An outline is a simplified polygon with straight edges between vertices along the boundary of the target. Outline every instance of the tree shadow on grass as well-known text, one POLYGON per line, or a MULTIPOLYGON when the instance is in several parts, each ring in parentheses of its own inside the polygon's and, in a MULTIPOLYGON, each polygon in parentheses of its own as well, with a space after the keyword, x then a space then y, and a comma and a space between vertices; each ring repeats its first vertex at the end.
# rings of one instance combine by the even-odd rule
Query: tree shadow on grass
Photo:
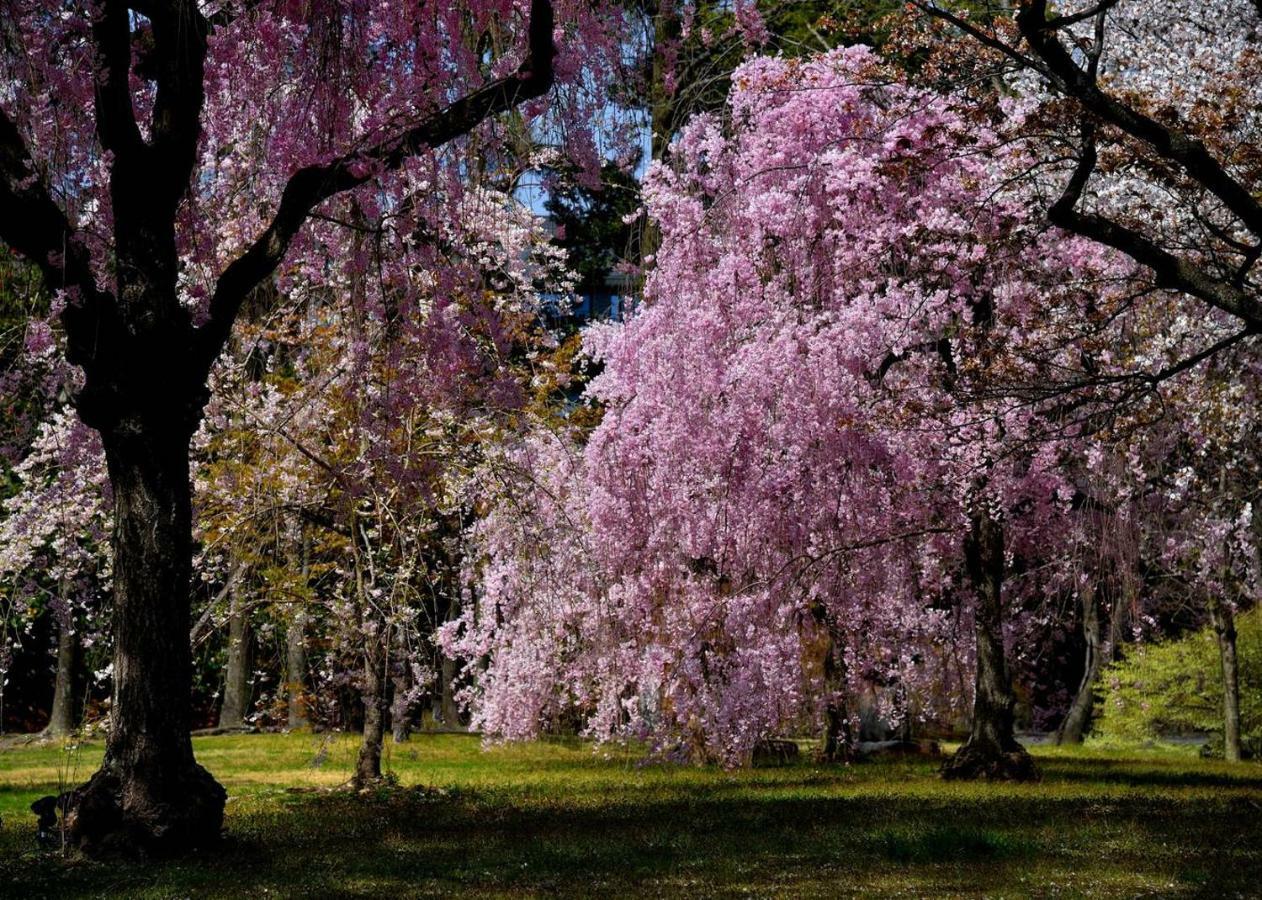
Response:
MULTIPOLYGON (((939 800, 897 796, 896 789, 864 796, 783 797, 779 781, 765 786, 681 785, 668 799, 643 797, 612 783, 606 803, 573 805, 570 798, 526 799, 501 791, 463 791, 440 796, 408 788, 367 796, 333 793, 286 793, 232 812, 230 840, 195 859, 150 864, 71 862, 25 854, 8 867, 12 876, 0 891, 10 896, 99 896, 103 893, 163 896, 407 896, 541 893, 695 895, 754 892, 827 896, 841 894, 987 892, 1029 894, 1045 882, 1120 897, 1158 888, 1225 893, 1255 891, 1262 816, 1230 816, 1219 798, 1053 798, 1037 792, 945 797, 939 800)), ((1092 770, 1075 759, 1070 770, 1092 770)))
POLYGON ((1262 766, 1252 763, 1237 764, 1234 772, 1194 770, 1188 763, 1136 758, 1105 759, 1093 758, 1065 758, 1047 757, 1039 760, 1038 764, 1048 778, 1058 781, 1134 786, 1181 787, 1206 787, 1262 791, 1262 766))

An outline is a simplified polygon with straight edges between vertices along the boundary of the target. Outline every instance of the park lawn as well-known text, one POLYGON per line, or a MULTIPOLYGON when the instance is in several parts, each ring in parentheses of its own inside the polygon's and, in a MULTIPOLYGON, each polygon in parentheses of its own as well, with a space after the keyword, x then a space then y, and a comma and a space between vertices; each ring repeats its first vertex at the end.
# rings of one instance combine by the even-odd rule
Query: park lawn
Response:
POLYGON ((477 737, 426 734, 387 749, 400 787, 363 796, 335 790, 350 774, 355 737, 294 734, 196 738, 197 757, 228 787, 227 841, 220 847, 177 862, 101 863, 36 852, 29 802, 88 775, 101 756, 99 741, 69 752, 47 745, 0 749, 0 895, 19 897, 299 897, 576 895, 933 896, 1262 896, 1262 765, 1206 762, 1182 751, 1037 749, 1044 780, 1032 785, 948 784, 937 779, 932 762, 885 762, 833 768, 803 763, 739 772, 642 764, 635 755, 567 741, 481 749, 477 737))

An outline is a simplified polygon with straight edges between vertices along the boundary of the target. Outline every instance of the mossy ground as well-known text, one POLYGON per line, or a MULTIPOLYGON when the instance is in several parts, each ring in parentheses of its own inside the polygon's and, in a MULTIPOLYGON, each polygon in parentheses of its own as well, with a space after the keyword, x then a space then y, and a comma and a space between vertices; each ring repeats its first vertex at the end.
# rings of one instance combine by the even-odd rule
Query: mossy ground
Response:
POLYGON ((1036 749, 1043 781, 1026 785, 944 783, 928 761, 822 767, 809 763, 740 772, 646 765, 631 753, 607 752, 573 741, 481 749, 476 737, 425 734, 388 749, 400 787, 367 796, 329 790, 349 777, 355 737, 293 734, 207 737, 195 740, 197 757, 229 788, 228 837, 222 847, 176 862, 100 863, 35 850, 29 802, 87 776, 100 757, 99 742, 69 752, 53 745, 0 749, 0 895, 17 897, 358 897, 560 895, 821 896, 1262 896, 1262 765, 1213 763, 1176 751, 1036 749))

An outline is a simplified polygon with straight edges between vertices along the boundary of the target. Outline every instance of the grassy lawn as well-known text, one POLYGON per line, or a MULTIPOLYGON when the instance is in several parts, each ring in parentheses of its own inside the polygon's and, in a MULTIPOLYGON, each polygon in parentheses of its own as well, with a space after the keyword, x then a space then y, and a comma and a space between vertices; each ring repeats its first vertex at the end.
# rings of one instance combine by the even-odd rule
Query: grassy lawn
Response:
POLYGON ((270 897, 512 895, 999 896, 1262 896, 1262 764, 1227 765, 1172 751, 1037 751, 1045 780, 1035 785, 944 784, 929 763, 874 763, 842 768, 799 765, 739 772, 641 765, 633 756, 596 751, 572 741, 481 750, 475 737, 427 734, 388 749, 402 788, 366 797, 325 790, 347 779, 356 743, 353 736, 255 735, 196 739, 197 756, 229 789, 225 846, 181 862, 123 865, 68 859, 35 851, 29 802, 88 775, 100 757, 99 743, 70 752, 51 746, 0 750, 0 894, 7 896, 270 897))

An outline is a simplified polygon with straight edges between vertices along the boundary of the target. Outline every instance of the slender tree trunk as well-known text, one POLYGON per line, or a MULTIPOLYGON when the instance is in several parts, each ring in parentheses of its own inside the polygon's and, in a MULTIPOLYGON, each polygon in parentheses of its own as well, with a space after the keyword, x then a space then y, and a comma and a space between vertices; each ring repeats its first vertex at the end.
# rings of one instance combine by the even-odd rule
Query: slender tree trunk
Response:
POLYGON ((225 683, 218 723, 220 729, 243 729, 250 702, 251 687, 249 679, 251 634, 248 611, 241 600, 235 583, 229 597, 229 610, 227 660, 225 671, 225 683))
MULTIPOLYGON (((1232 582, 1229 546, 1225 545, 1223 551, 1221 586, 1220 593, 1211 593, 1208 604, 1211 623, 1216 635, 1218 645, 1223 688, 1224 758, 1230 762, 1239 762, 1241 758, 1239 681, 1234 611, 1227 601, 1225 594, 1232 582)), ((1220 474, 1220 493, 1225 496, 1227 489, 1225 468, 1220 474)))
POLYGON ((75 728, 75 686, 79 655, 79 643, 73 626, 72 615, 67 611, 64 616, 59 616, 59 628, 57 658, 53 701, 49 721, 42 734, 48 737, 60 737, 71 734, 75 728))
POLYGON ((385 659, 379 647, 370 647, 366 650, 363 677, 364 721, 361 744, 357 757, 353 784, 356 789, 361 789, 380 781, 382 777, 381 761, 383 748, 384 726, 387 709, 385 659))
MULTIPOLYGON (((307 689, 306 625, 307 619, 305 610, 299 609, 291 618, 286 631, 286 667, 287 677, 286 690, 288 705, 288 728, 293 731, 309 727, 309 711, 307 689)), ((304 592, 309 588, 310 560, 310 536, 306 527, 301 525, 300 532, 298 567, 304 592)))
POLYGON ((1056 744, 1082 743, 1091 720, 1094 704, 1095 689, 1102 663, 1101 643, 1102 639, 1100 617, 1096 594, 1093 586, 1089 584, 1081 593, 1082 630, 1085 644, 1084 671, 1077 692, 1056 734, 1056 744))
POLYGON ((387 652, 389 637, 386 626, 369 602, 365 577, 365 564, 360 555, 358 514, 351 514, 352 525, 356 598, 359 620, 359 638, 363 643, 362 701, 364 706, 364 719, 361 744, 357 757, 353 785, 358 790, 382 780, 381 762, 385 719, 387 714, 387 697, 386 682, 388 661, 387 652))
POLYGON ((102 767, 72 795, 66 824, 72 841, 86 851, 176 851, 215 841, 220 834, 226 792, 194 759, 190 735, 191 654, 189 639, 191 555, 191 492, 188 461, 190 429, 158 425, 149 420, 124 419, 102 432, 114 500, 113 628, 114 654, 111 724, 102 767))
POLYGON ((1227 761, 1238 762, 1241 758, 1240 728, 1241 724, 1240 711, 1239 681, 1234 614, 1229 606, 1217 597, 1212 597, 1209 604, 1211 622, 1217 638, 1223 684, 1224 738, 1224 756, 1227 761))
POLYGON ((455 682, 457 671, 457 664, 455 660, 443 655, 440 662, 440 710, 441 720, 445 727, 452 729, 458 729, 462 728, 459 708, 455 699, 455 682))
POLYGON ((306 673, 307 669, 306 652, 305 615, 298 612, 291 620, 286 630, 286 652, 287 674, 286 690, 288 705, 287 722, 289 730, 299 730, 308 727, 309 723, 306 689, 306 673))
POLYGON ((1037 777, 1033 761, 1014 736, 1014 698, 1006 662, 1003 639, 1002 590, 1004 571, 1004 538, 1002 525, 983 508, 972 514, 969 538, 965 542, 966 565, 975 596, 976 666, 975 696, 970 736, 960 750, 943 765, 943 775, 948 778, 970 779, 975 778, 1025 780, 1037 777))
POLYGON ((410 685, 406 673, 401 670, 392 676, 393 700, 390 710, 392 738, 395 743, 402 743, 409 740, 412 729, 411 705, 409 701, 410 685))
POLYGON ((390 722, 393 743, 401 743, 409 740, 412 729, 412 710, 413 704, 410 696, 412 680, 410 670, 405 664, 407 656, 403 631, 399 629, 396 634, 396 658, 390 676, 392 691, 392 700, 390 704, 390 722))

